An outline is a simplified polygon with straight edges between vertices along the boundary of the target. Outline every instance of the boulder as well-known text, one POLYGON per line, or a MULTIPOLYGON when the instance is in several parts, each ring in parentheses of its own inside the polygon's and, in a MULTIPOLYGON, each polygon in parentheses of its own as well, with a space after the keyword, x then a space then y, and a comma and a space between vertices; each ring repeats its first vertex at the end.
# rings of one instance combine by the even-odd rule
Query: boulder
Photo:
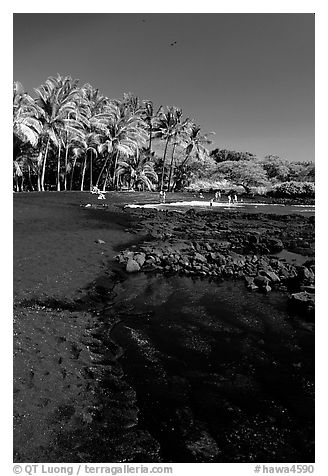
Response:
POLYGON ((272 271, 266 270, 264 273, 265 276, 269 278, 271 282, 275 283, 279 283, 280 282, 280 278, 279 277, 276 273, 272 271))
POLYGON ((257 285, 261 287, 268 286, 270 281, 268 277, 259 275, 257 275, 254 279, 254 283, 257 285))
POLYGON ((267 241, 267 245, 270 251, 276 252, 281 251, 284 249, 284 245, 280 239, 276 238, 268 238, 267 241))
POLYGON ((239 266, 244 266, 246 261, 245 262, 245 257, 232 251, 231 250, 230 256, 232 260, 233 264, 235 264, 239 266))
POLYGON ((123 257, 127 260, 129 260, 129 259, 134 257, 134 252, 126 250, 122 252, 123 257))
POLYGON ((306 291, 300 291, 302 292, 295 293, 291 295, 290 300, 291 304, 300 312, 304 312, 308 317, 312 318, 314 317, 315 301, 315 295, 306 291))
POLYGON ((217 252, 213 252, 211 253, 210 254, 210 258, 219 265, 222 265, 226 263, 226 259, 225 256, 217 252))
POLYGON ((204 244, 204 248, 208 251, 211 252, 212 250, 212 249, 211 245, 207 242, 204 244))
POLYGON ((248 285, 247 288, 248 289, 251 291, 255 291, 259 289, 259 287, 253 283, 252 283, 248 285))
POLYGON ((247 285, 250 285, 254 283, 254 278, 246 275, 247 276, 244 276, 245 281, 247 285))
POLYGON ((145 253, 144 253, 140 252, 142 253, 137 253, 135 254, 133 259, 138 263, 141 268, 145 262, 146 258, 146 257, 145 253))
POLYGON ((272 289, 269 285, 265 285, 265 286, 261 288, 262 291, 266 293, 270 292, 272 289))
POLYGON ((206 257, 201 254, 197 252, 196 252, 194 256, 194 259, 203 263, 207 263, 207 261, 206 257))
POLYGON ((279 272, 280 278, 285 279, 289 279, 292 275, 292 274, 285 266, 281 266, 279 270, 279 272))
POLYGON ((217 241, 216 245, 217 245, 218 248, 223 249, 229 249, 231 246, 231 242, 227 241, 217 241))
POLYGON ((302 267, 298 268, 298 278, 299 276, 300 280, 310 282, 312 283, 314 280, 314 274, 312 270, 304 266, 300 266, 302 267))
POLYGON ((258 244, 260 240, 260 236, 261 236, 260 232, 252 232, 252 233, 248 235, 248 242, 251 244, 258 244))
POLYGON ((106 242, 105 241, 101 239, 99 239, 95 240, 96 243, 101 244, 105 244, 106 242))
POLYGON ((314 294, 306 291, 300 291, 302 292, 294 293, 291 296, 291 300, 300 304, 314 304, 315 300, 314 294))
POLYGON ((126 271, 129 273, 138 272, 140 269, 140 267, 138 263, 134 259, 130 258, 127 263, 126 267, 126 271))

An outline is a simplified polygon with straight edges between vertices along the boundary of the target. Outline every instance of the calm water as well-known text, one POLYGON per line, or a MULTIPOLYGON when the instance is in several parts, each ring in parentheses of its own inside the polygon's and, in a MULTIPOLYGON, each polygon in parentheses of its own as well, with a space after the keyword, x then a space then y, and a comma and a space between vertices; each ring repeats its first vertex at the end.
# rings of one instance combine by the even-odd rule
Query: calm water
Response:
POLYGON ((215 283, 208 280, 195 280, 185 277, 167 277, 151 275, 131 276, 117 287, 121 320, 112 331, 112 337, 126 350, 121 362, 127 379, 137 393, 140 427, 147 430, 160 444, 164 461, 185 462, 241 462, 262 461, 313 462, 313 412, 314 338, 311 324, 303 322, 289 311, 286 297, 274 292, 267 295, 253 294, 247 291, 242 283, 236 282, 215 283))

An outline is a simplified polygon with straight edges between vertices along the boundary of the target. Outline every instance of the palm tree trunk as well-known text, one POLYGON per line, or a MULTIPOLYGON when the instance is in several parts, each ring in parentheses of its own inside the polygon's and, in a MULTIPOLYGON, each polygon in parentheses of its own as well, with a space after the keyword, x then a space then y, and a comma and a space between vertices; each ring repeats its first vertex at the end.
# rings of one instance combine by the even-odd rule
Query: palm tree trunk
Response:
POLYGON ((148 149, 149 153, 149 157, 151 157, 152 147, 152 127, 150 123, 149 138, 149 145, 148 149))
POLYGON ((40 150, 37 162, 37 189, 40 193, 41 189, 41 177, 42 159, 42 147, 41 150, 40 150))
POLYGON ((174 154, 177 143, 175 142, 174 141, 172 152, 170 167, 169 177, 168 186, 168 190, 170 193, 171 189, 171 179, 173 170, 173 166, 174 154))
POLYGON ((68 156, 69 148, 68 135, 67 133, 67 138, 65 154, 65 162, 64 179, 64 189, 66 192, 67 188, 67 172, 68 156))
POLYGON ((61 148, 61 144, 59 143, 58 157, 57 160, 57 191, 60 191, 60 162, 61 148))
POLYGON ((34 187, 32 182, 31 171, 30 165, 28 165, 28 174, 29 184, 31 188, 32 191, 34 191, 34 187))
POLYGON ((96 183, 96 187, 98 188, 99 182, 102 175, 104 171, 108 161, 109 155, 106 159, 102 168, 99 175, 98 176, 96 183))
POLYGON ((77 158, 75 155, 73 162, 71 173, 70 180, 70 190, 72 190, 73 184, 73 179, 75 167, 77 159, 77 158))
POLYGON ((188 154, 186 158, 184 160, 181 165, 181 167, 183 167, 189 158, 191 154, 192 153, 188 154))
POLYGON ((93 152, 94 151, 90 150, 90 191, 92 191, 92 187, 93 187, 92 183, 93 179, 92 172, 93 174, 93 152))
POLYGON ((86 168, 87 162, 87 153, 86 153, 84 161, 82 173, 81 186, 81 191, 83 191, 84 185, 84 181, 86 168))
POLYGON ((41 191, 44 191, 44 182, 45 176, 46 164, 48 152, 50 142, 50 138, 48 138, 46 146, 45 153, 43 161, 42 170, 41 179, 40 183, 41 191))
POLYGON ((106 188, 107 181, 109 176, 110 169, 109 165, 106 173, 105 180, 104 182, 102 191, 105 192, 106 188))
POLYGON ((164 153, 163 160, 162 171, 161 184, 160 191, 163 191, 164 177, 165 166, 165 162, 167 150, 168 144, 170 137, 168 136, 166 141, 164 153))
POLYGON ((115 188, 116 174, 117 163, 118 157, 118 152, 116 152, 115 155, 114 164, 113 175, 112 180, 114 188, 115 188))

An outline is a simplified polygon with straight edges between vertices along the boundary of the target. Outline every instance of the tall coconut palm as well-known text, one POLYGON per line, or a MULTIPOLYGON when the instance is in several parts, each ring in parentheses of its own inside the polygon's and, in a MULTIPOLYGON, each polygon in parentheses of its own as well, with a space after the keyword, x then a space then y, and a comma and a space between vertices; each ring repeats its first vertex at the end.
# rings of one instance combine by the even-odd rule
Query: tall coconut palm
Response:
POLYGON ((182 115, 177 117, 177 121, 173 138, 173 145, 171 155, 171 159, 169 171, 168 186, 168 191, 172 191, 173 185, 171 189, 171 181, 173 173, 173 170, 175 166, 175 153, 178 146, 182 146, 185 142, 185 138, 188 133, 190 122, 188 118, 182 121, 182 115))
MULTIPOLYGON (((104 148, 100 149, 103 153, 107 146, 106 141, 108 129, 108 124, 110 123, 112 115, 112 103, 108 98, 100 94, 98 89, 94 89, 90 84, 87 84, 82 87, 80 95, 79 108, 83 118, 85 134, 85 138, 84 142, 88 145, 84 148, 90 156, 90 190, 92 189, 93 183, 93 159, 99 156, 98 152, 101 144, 104 144, 104 148)), ((103 157, 105 164, 106 162, 106 157, 103 157)))
POLYGON ((190 157, 193 151, 195 151, 199 159, 204 155, 208 155, 208 151, 205 145, 209 145, 213 142, 209 139, 208 134, 201 135, 201 127, 191 122, 188 128, 186 128, 186 133, 185 137, 186 141, 185 154, 185 158, 182 163, 182 168, 186 164, 190 157))
POLYGON ((98 153, 98 149, 97 149, 101 142, 101 135, 92 132, 87 134, 86 134, 85 138, 82 142, 82 148, 84 159, 81 177, 81 185, 80 190, 82 191, 84 190, 84 186, 85 174, 87 166, 87 160, 89 156, 90 168, 90 191, 92 188, 92 161, 93 157, 97 157, 98 153))
POLYGON ((184 182, 186 178, 187 174, 187 164, 191 157, 195 156, 198 161, 205 158, 209 156, 209 152, 205 145, 209 145, 213 142, 209 139, 208 134, 201 134, 201 127, 190 121, 189 124, 187 124, 183 134, 185 143, 185 151, 184 149, 185 156, 181 163, 176 167, 174 179, 175 184, 184 182))
POLYGON ((13 93, 13 117, 14 159, 16 159, 19 153, 21 146, 25 144, 29 144, 35 148, 38 143, 42 129, 42 125, 40 119, 42 112, 31 97, 23 90, 23 86, 18 82, 14 82, 13 93))
POLYGON ((107 110, 108 118, 109 122, 104 137, 105 140, 98 150, 106 156, 104 164, 96 182, 97 187, 101 178, 107 166, 105 178, 103 185, 103 191, 106 187, 109 176, 114 187, 116 186, 117 177, 116 175, 118 159, 120 158, 133 156, 138 150, 146 144, 147 134, 142 119, 137 115, 132 114, 123 104, 119 104, 116 102, 110 104, 107 110))
POLYGON ((48 154, 51 143, 58 148, 60 131, 66 130, 65 172, 65 178, 66 176, 68 145, 68 139, 70 132, 78 133, 79 125, 77 110, 77 106, 75 99, 78 92, 77 85, 77 80, 73 80, 70 77, 62 78, 59 74, 57 78, 49 77, 44 84, 35 90, 37 95, 36 103, 42 110, 42 123, 43 127, 42 134, 42 146, 41 151, 42 157, 41 190, 44 191, 44 183, 47 159, 48 154))
POLYGON ((162 109, 162 106, 160 106, 155 114, 154 109, 152 101, 146 100, 148 101, 144 101, 143 113, 142 114, 143 119, 147 126, 149 138, 148 141, 148 156, 151 157, 152 155, 152 141, 155 136, 156 136, 158 115, 162 109))
POLYGON ((166 112, 162 111, 160 112, 157 123, 157 133, 160 138, 165 141, 165 145, 163 157, 162 169, 160 190, 163 191, 164 184, 165 166, 166 156, 169 142, 173 140, 176 135, 179 126, 181 121, 182 115, 182 110, 178 108, 174 107, 169 107, 166 112))

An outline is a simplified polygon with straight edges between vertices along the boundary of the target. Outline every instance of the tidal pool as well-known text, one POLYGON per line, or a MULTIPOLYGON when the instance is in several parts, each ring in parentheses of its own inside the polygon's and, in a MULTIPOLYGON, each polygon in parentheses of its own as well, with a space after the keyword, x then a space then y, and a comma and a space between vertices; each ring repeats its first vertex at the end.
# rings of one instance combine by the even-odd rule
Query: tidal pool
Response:
POLYGON ((265 295, 249 293, 241 282, 218 283, 184 277, 169 277, 149 275, 131 276, 116 287, 118 307, 122 318, 112 331, 112 338, 126 351, 120 361, 127 381, 136 390, 140 429, 146 430, 159 442, 163 461, 182 462, 314 462, 314 338, 312 326, 290 311, 287 298, 276 292, 265 295))

